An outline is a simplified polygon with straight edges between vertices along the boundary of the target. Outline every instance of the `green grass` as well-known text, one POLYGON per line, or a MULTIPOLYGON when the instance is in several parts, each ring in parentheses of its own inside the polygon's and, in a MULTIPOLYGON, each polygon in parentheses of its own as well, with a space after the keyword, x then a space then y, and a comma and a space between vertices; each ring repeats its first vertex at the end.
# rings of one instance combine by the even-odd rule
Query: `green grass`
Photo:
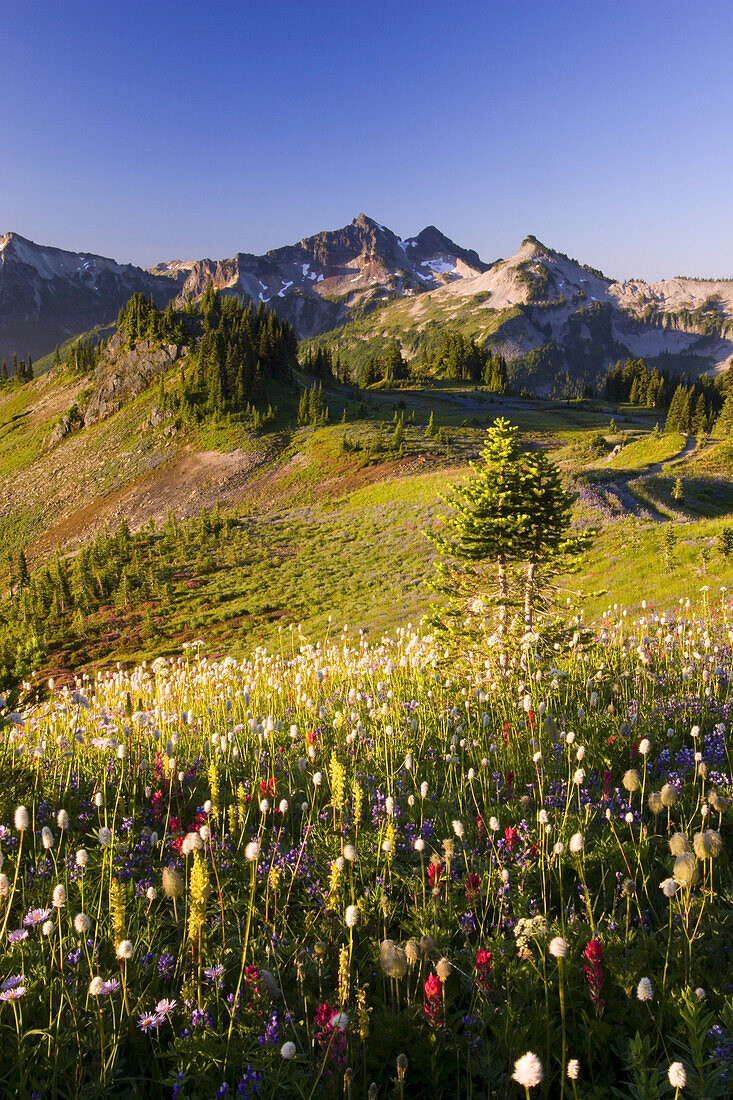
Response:
POLYGON ((652 433, 645 435, 623 447, 619 454, 607 463, 608 467, 617 470, 637 470, 658 463, 668 461, 673 458, 685 447, 686 437, 680 433, 661 434, 657 435, 652 433))

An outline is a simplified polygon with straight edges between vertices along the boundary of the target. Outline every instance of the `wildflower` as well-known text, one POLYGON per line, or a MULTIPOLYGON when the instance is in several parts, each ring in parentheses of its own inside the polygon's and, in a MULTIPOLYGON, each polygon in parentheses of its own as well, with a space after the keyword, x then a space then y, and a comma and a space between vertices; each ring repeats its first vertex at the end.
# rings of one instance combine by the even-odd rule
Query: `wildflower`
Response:
POLYGON ((98 838, 100 846, 105 847, 111 847, 112 836, 111 831, 109 828, 102 826, 98 832, 98 838))
POLYGON ((344 845, 343 854, 344 859, 350 862, 354 862, 356 856, 356 852, 354 846, 349 844, 344 845))
POLYGON ((552 956, 558 958, 566 958, 568 951, 568 942, 562 937, 554 937, 550 942, 548 950, 552 956))
POLYGON ((542 1083, 544 1077, 542 1065, 538 1057, 533 1052, 529 1051, 515 1062, 514 1069, 512 1076, 515 1081, 526 1089, 535 1087, 542 1083))
POLYGON ((322 783, 323 777, 321 771, 314 773, 312 778, 312 782, 315 787, 319 787, 322 783))
POLYGON ((295 1044, 291 1041, 287 1041, 282 1046, 280 1050, 281 1055, 284 1060, 289 1061, 295 1058, 297 1052, 295 1044))
POLYGON ((253 862, 259 858, 260 850, 260 844, 258 840, 252 840, 245 846, 245 856, 248 861, 253 862))
POLYGON ((425 849, 425 842, 423 838, 418 837, 414 842, 414 849, 419 852, 423 852, 425 849))
POLYGON ((345 1031, 348 1025, 348 1017, 346 1013, 342 1012, 338 1012, 333 1014, 330 1020, 330 1026, 339 1031, 345 1031))
POLYGON ((434 950, 434 940, 428 935, 422 935, 418 944, 423 955, 428 955, 434 950))
POLYGON ((442 994, 442 983, 439 977, 435 975, 430 975, 427 979, 424 985, 424 994, 425 998, 424 1009, 425 1015, 428 1022, 431 1026, 438 1026, 440 1023, 440 1006, 442 994))
POLYGON ((571 853, 578 854, 583 850, 584 844, 584 838, 582 833, 575 833, 571 838, 569 842, 569 849, 571 853))
POLYGON ((162 1022, 162 1019, 154 1012, 142 1012, 138 1018, 137 1025, 143 1032, 147 1033, 154 1029, 157 1030, 162 1022))
POLYGON ((411 966, 415 965, 419 959, 419 946, 413 939, 409 939, 405 945, 405 952, 408 963, 411 966))
POLYGON ((105 981, 99 976, 95 976, 92 980, 89 987, 89 995, 97 997, 104 994, 105 981))
POLYGON ((29 934, 27 929, 18 929, 9 932, 7 936, 8 942, 12 944, 21 943, 27 939, 29 934))
POLYGON ((358 922, 359 916, 359 912, 356 905, 350 905, 346 908, 345 915, 345 921, 347 928, 354 928, 358 922))
POLYGON ((405 951, 391 939, 385 939, 380 946, 380 966, 384 974, 392 978, 402 978, 405 974, 407 970, 407 961, 405 951))
POLYGON ((79 912, 74 918, 74 926, 76 931, 79 935, 83 935, 90 930, 90 920, 88 916, 82 912, 79 912))
POLYGON ((194 852, 202 849, 204 845, 201 837, 198 832, 190 832, 184 837, 181 848, 181 851, 184 856, 187 856, 194 852))
POLYGON ((637 791, 640 785, 640 780, 637 771, 633 769, 629 769, 624 775, 622 780, 622 784, 627 791, 632 792, 637 791))
POLYGON ((677 791, 671 784, 667 783, 662 788, 660 793, 663 805, 667 808, 671 808, 674 807, 677 801, 677 791))
POLYGON ((560 856, 564 853, 565 847, 562 842, 557 842, 554 846, 553 851, 555 855, 560 856))
POLYGON ((442 957, 435 966, 436 973, 441 982, 445 983, 450 975, 453 968, 451 962, 446 957, 442 957))
POLYGON ((585 779, 585 773, 584 769, 580 768, 575 771, 573 778, 573 783, 578 786, 582 785, 585 779))
POLYGON ((567 1075, 570 1080, 577 1080, 580 1072, 580 1062, 576 1059, 572 1059, 568 1061, 567 1070, 567 1075))
POLYGON ((665 897, 670 898, 676 894, 677 890, 677 884, 674 878, 666 878, 660 885, 665 897))
POLYGON ((428 784, 425 780, 421 783, 420 792, 421 798, 423 799, 427 798, 428 794, 428 784))
POLYGON ((686 835, 678 831, 670 837, 669 842, 670 853, 674 856, 678 856, 690 851, 689 841, 686 835))
POLYGON ((26 992, 26 987, 22 985, 19 985, 9 989, 3 989, 0 993, 0 1001, 5 1002, 18 1000, 24 996, 26 992))
POLYGON ((183 880, 178 872, 173 868, 167 866, 163 868, 162 877, 162 885, 165 895, 169 898, 176 898, 183 896, 184 886, 183 880))
POLYGON ((177 1006, 177 1002, 175 1000, 163 999, 156 1004, 155 1010, 157 1015, 164 1019, 170 1015, 177 1006))
POLYGON ((51 909, 30 909, 23 919, 23 924, 26 928, 35 927, 48 919, 52 911, 51 909))
POLYGON ((43 924, 41 932, 44 937, 48 937, 52 934, 54 930, 54 926, 52 920, 48 920, 43 924))
POLYGON ((648 977, 642 977, 639 982, 637 988, 637 999, 641 1002, 651 1002, 653 999, 653 989, 651 981, 648 977))
POLYGON ((54 888, 52 901, 53 907, 60 909, 66 904, 66 890, 64 884, 57 884, 54 888))
POLYGON ((464 834, 464 827, 462 823, 458 820, 454 820, 452 823, 452 827, 454 832, 456 836, 459 840, 463 838, 464 834))
POLYGON ((664 806, 660 792, 650 792, 648 799, 648 806, 651 813, 656 816, 660 814, 663 810, 664 806))
POLYGON ((54 838, 51 830, 48 826, 44 826, 41 832, 41 838, 44 849, 49 850, 53 848, 54 844, 54 838))
POLYGON ((84 849, 78 849, 75 856, 75 861, 77 865, 82 868, 86 867, 88 863, 88 852, 84 849))
POLYGON ((600 992, 605 980, 602 972, 601 965, 603 950, 600 940, 594 937, 587 943, 584 953, 586 961, 584 968, 586 978, 594 1005, 599 1009, 604 1003, 600 996, 600 992))
POLYGON ((673 874, 675 881, 680 885, 692 886, 696 875, 696 864, 695 857, 689 852, 684 852, 675 859, 673 874))
POLYGON ((668 1075, 670 1084, 673 1088, 680 1089, 684 1089, 687 1083, 686 1071, 684 1065, 680 1062, 674 1062, 669 1066, 668 1075))
POLYGON ((10 883, 7 877, 4 873, 0 873, 0 897, 7 897, 9 893, 10 889, 10 883))
POLYGON ((130 940, 122 940, 117 946, 116 952, 118 959, 126 961, 133 957, 134 947, 130 940))
POLYGON ((25 806, 20 805, 16 808, 14 816, 14 825, 16 830, 20 832, 26 831, 29 827, 29 817, 28 812, 25 806))

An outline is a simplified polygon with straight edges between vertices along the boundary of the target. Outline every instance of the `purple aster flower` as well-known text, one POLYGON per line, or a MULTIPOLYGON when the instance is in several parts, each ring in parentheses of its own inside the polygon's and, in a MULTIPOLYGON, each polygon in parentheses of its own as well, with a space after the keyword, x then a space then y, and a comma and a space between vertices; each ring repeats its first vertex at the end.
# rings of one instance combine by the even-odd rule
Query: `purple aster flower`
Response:
POLYGON ((155 1010, 158 1016, 163 1020, 167 1018, 177 1006, 177 1002, 175 1000, 163 999, 158 1002, 155 1010))
POLYGON ((8 942, 12 944, 20 943, 27 939, 29 932, 25 929, 17 929, 8 933, 8 942))
POLYGON ((5 1002, 19 1000, 26 992, 26 987, 21 985, 14 988, 0 992, 0 1001, 5 1002))
POLYGON ((104 981, 102 995, 107 995, 114 992, 120 988, 120 980, 115 978, 104 981))
POLYGON ((223 982, 224 967, 221 963, 213 966, 205 968, 203 972, 205 977, 210 981, 218 988, 222 988, 223 982))
POLYGON ((154 1029, 157 1030, 162 1022, 162 1018, 157 1013, 151 1012, 143 1012, 138 1018, 137 1025, 142 1031, 146 1033, 154 1029))
POLYGON ((25 979, 23 975, 18 974, 9 977, 4 981, 0 987, 0 991, 4 992, 8 990, 13 990, 23 983, 25 979))
POLYGON ((34 927, 42 923, 49 918, 52 912, 51 908, 42 909, 41 908, 30 909, 23 919, 23 925, 27 928, 34 927))

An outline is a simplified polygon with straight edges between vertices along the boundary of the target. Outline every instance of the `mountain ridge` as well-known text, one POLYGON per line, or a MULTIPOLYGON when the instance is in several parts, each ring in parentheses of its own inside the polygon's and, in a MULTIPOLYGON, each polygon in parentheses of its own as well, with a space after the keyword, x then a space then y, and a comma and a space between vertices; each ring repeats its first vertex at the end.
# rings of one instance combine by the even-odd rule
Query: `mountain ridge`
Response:
POLYGON ((225 259, 169 260, 145 269, 94 254, 38 245, 14 231, 0 236, 0 356, 42 354, 68 338, 111 321, 133 292, 141 292, 162 306, 172 299, 178 307, 202 296, 209 281, 226 296, 234 295, 267 305, 294 326, 300 339, 345 340, 363 357, 366 343, 396 338, 409 357, 417 352, 422 335, 432 328, 458 327, 518 363, 542 357, 545 365, 535 381, 544 386, 559 369, 585 378, 622 355, 687 357, 690 371, 722 370, 733 354, 733 281, 680 277, 649 283, 638 279, 618 281, 527 234, 515 255, 486 263, 474 250, 460 247, 432 224, 406 239, 362 212, 348 224, 257 255, 243 251, 225 259))

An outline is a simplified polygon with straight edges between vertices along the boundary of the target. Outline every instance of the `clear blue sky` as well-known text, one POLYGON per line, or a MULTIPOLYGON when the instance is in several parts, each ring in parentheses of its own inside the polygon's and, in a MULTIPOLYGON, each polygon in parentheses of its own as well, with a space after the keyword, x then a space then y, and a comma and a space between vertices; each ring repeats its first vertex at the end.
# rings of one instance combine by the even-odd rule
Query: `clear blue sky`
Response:
POLYGON ((239 250, 259 252, 347 222, 362 210, 405 237, 432 223, 488 260, 513 253, 528 233, 617 277, 659 277, 683 273, 733 277, 733 4, 708 0, 503 0, 259 0, 178 0, 2 0, 0 7, 0 232, 14 230, 37 241, 147 265, 162 259, 230 256, 239 250))

